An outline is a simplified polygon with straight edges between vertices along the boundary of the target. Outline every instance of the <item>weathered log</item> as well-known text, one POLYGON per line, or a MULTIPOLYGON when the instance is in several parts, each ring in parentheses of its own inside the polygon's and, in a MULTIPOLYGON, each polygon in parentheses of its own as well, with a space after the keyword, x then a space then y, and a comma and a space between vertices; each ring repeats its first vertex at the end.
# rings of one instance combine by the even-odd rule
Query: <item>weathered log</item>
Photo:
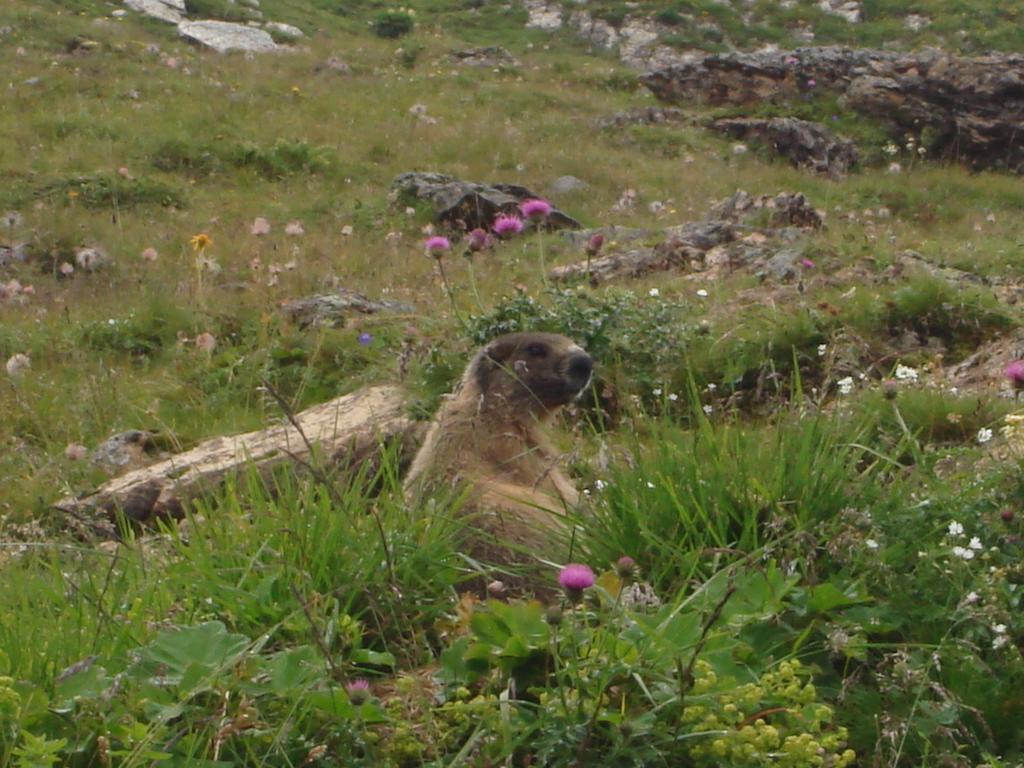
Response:
POLYGON ((287 422, 249 433, 209 439, 190 450, 115 478, 86 496, 64 498, 54 506, 69 516, 82 528, 100 537, 117 537, 119 517, 132 524, 182 516, 187 501, 216 489, 230 476, 250 467, 265 476, 273 469, 287 462, 324 467, 353 466, 375 458, 385 441, 399 440, 411 447, 418 432, 418 424, 406 415, 406 400, 401 389, 393 386, 379 386, 364 389, 310 408, 294 416, 295 424, 287 422), (317 455, 311 456, 310 445, 317 455))
POLYGON ((959 57, 936 50, 907 53, 836 47, 823 47, 781 51, 738 52, 703 56, 647 73, 640 80, 663 102, 672 104, 755 105, 767 101, 776 103, 823 91, 840 94, 846 107, 891 123, 897 139, 908 133, 918 136, 927 127, 929 151, 970 161, 974 166, 1021 168, 1024 164, 1024 136, 1019 128, 1024 122, 1024 54, 994 54, 973 58, 959 57))

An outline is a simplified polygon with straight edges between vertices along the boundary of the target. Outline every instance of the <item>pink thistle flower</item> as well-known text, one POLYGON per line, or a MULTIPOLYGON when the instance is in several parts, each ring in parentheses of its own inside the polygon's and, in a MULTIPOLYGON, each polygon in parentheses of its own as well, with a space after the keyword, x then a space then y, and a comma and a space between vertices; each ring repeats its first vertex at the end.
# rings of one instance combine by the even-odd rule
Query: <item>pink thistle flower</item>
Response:
POLYGON ((618 559, 615 567, 618 575, 622 578, 628 578, 635 572, 636 566, 635 560, 631 557, 627 556, 623 556, 618 559))
POLYGON ((208 354, 212 353, 217 344, 216 338, 208 332, 204 332, 196 337, 195 342, 196 347, 202 351, 208 354))
POLYGON ((520 210, 525 217, 532 219, 546 218, 552 212, 552 207, 547 201, 540 199, 531 199, 523 202, 520 206, 520 210))
POLYGON ((558 578, 559 583, 565 590, 570 599, 577 601, 582 597, 583 590, 592 587, 596 580, 593 572, 586 564, 567 564, 560 572, 558 578))
POLYGON ((484 230, 480 228, 476 228, 467 234, 467 245, 470 251, 477 252, 486 249, 492 245, 492 240, 489 234, 484 230))
POLYGON ((72 443, 67 445, 64 452, 67 459, 74 461, 82 460, 87 456, 88 452, 87 448, 83 445, 76 443, 72 443))
POLYGON ((807 80, 807 86, 811 88, 816 87, 817 83, 815 79, 812 78, 807 80))
POLYGON ((596 256, 602 248, 604 243, 604 236, 599 233, 592 236, 587 243, 585 251, 590 256, 596 256))
POLYGON ((806 269, 811 269, 815 267, 815 262, 808 258, 803 258, 799 261, 801 266, 806 269))
POLYGON ((141 252, 141 257, 144 261, 153 262, 158 259, 158 253, 156 249, 152 247, 148 247, 141 252))
POLYGON ((440 259, 451 247, 451 242, 447 237, 435 235, 427 239, 424 244, 427 255, 440 259))
POLYGON ((364 704, 370 698, 370 686, 368 681, 364 679, 355 679, 346 684, 345 688, 351 703, 356 706, 364 704))
POLYGON ((268 220, 262 217, 256 217, 254 220, 250 230, 252 235, 259 236, 269 234, 271 230, 271 226, 268 220))
POLYGON ((1024 360, 1017 360, 1007 365, 1004 371, 1005 375, 1013 385, 1015 389, 1020 389, 1024 388, 1024 360))
POLYGON ((513 215, 501 214, 495 220, 493 224, 493 230, 499 237, 503 238, 520 233, 523 229, 523 221, 517 216, 513 215))
POLYGON ((292 220, 285 226, 285 234, 291 236, 299 236, 303 235, 305 231, 302 222, 297 220, 292 220))

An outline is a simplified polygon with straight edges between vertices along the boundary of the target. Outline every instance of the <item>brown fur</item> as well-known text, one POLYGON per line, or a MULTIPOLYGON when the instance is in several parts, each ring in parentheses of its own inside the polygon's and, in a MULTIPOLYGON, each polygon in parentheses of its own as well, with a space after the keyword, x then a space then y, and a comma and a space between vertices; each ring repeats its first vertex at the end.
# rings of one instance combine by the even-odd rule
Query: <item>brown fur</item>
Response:
POLYGON ((523 559, 512 554, 517 548, 534 558, 546 551, 562 526, 560 515, 579 502, 578 491, 558 467, 560 455, 545 436, 545 426, 562 406, 572 401, 589 382, 592 364, 589 357, 569 338, 555 334, 523 333, 500 336, 481 350, 469 365, 456 391, 440 409, 411 468, 405 487, 411 491, 466 484, 469 490, 468 510, 478 513, 477 524, 482 528, 481 547, 470 546, 473 555, 510 564, 523 559), (488 538, 499 542, 499 547, 485 545, 488 538))

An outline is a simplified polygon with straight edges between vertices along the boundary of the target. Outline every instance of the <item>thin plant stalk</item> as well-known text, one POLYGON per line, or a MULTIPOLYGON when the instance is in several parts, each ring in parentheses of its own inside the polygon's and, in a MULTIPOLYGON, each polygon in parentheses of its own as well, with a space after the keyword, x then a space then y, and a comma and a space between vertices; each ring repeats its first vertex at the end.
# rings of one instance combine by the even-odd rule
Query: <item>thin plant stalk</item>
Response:
POLYGON ((457 307, 453 290, 443 266, 443 258, 436 258, 436 260, 443 285, 451 305, 453 313, 457 320, 464 329, 469 328, 461 315, 457 307))
POLYGON ((474 261, 472 252, 467 252, 466 257, 468 261, 468 270, 471 289, 478 307, 481 312, 486 312, 480 295, 475 277, 474 261))

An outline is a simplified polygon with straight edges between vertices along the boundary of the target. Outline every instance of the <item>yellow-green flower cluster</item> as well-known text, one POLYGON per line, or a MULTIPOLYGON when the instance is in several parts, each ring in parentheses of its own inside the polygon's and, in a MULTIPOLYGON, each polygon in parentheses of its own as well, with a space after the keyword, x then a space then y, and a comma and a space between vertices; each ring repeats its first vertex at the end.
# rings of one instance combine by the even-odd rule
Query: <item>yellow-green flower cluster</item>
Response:
POLYGON ((689 706, 682 711, 682 722, 692 734, 705 734, 704 738, 696 740, 691 752, 698 765, 731 766, 771 766, 841 768, 855 761, 855 752, 844 748, 847 735, 845 728, 831 728, 832 709, 816 701, 817 694, 807 669, 795 660, 782 662, 772 671, 764 673, 757 682, 734 686, 719 686, 717 675, 707 662, 699 661, 695 666, 689 706))

